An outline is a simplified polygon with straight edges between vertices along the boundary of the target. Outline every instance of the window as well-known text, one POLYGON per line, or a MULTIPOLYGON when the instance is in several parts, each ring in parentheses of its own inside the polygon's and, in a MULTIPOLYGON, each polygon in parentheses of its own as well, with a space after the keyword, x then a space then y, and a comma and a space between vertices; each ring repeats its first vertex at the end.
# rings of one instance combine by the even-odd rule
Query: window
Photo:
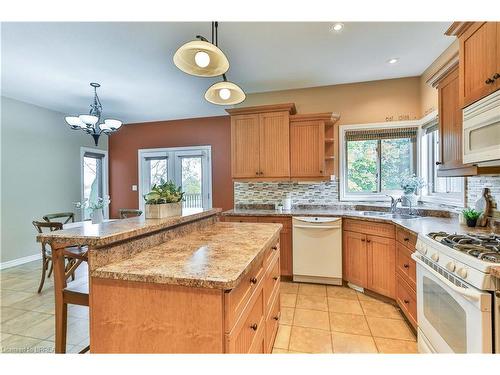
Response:
POLYGON ((343 184, 341 188, 341 198, 346 199, 379 199, 384 194, 388 194, 395 191, 400 191, 400 178, 416 173, 417 168, 416 147, 417 127, 397 128, 390 128, 360 129, 344 130, 343 135, 345 147, 343 155, 343 184))
POLYGON ((139 190, 139 207, 144 208, 144 201, 143 197, 151 188, 154 184, 158 184, 162 179, 166 181, 173 181, 177 186, 181 186, 184 196, 183 208, 211 208, 211 146, 197 146, 195 147, 169 148, 149 150, 139 150, 140 167, 139 174, 141 176, 139 190))
MULTIPOLYGON (((100 150, 88 148, 81 148, 81 179, 82 183, 81 192, 81 196, 82 202, 86 200, 91 201, 96 201, 98 197, 104 197, 107 193, 107 152, 100 150)), ((88 207, 82 210, 82 220, 88 220, 91 218, 91 209, 88 207)), ((106 207, 104 211, 105 217, 108 217, 108 207, 106 207)))
POLYGON ((422 149, 422 176, 428 183, 426 187, 422 190, 422 199, 430 202, 443 203, 453 205, 463 206, 464 202, 464 178, 458 177, 438 177, 437 172, 436 161, 440 160, 440 156, 439 133, 437 127, 437 119, 434 124, 424 129, 421 145, 422 149))

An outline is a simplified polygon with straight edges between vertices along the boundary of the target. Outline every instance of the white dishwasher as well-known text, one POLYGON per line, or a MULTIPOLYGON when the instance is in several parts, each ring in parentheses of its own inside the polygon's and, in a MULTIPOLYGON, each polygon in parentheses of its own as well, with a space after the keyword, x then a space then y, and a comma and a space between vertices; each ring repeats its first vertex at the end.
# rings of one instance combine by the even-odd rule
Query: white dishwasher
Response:
POLYGON ((293 281, 342 285, 342 222, 341 218, 335 217, 292 217, 293 235, 293 281))

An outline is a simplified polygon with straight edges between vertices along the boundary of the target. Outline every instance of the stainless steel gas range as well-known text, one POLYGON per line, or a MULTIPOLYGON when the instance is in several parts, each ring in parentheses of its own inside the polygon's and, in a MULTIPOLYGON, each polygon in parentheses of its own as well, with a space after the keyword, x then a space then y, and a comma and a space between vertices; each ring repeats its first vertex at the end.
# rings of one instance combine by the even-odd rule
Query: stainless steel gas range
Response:
POLYGON ((499 313, 500 308, 499 301, 500 282, 490 274, 491 267, 500 265, 500 236, 492 234, 450 234, 443 232, 432 232, 426 235, 419 235, 416 246, 416 250, 412 257, 417 262, 417 300, 418 344, 420 352, 455 353, 489 353, 500 352, 499 313))

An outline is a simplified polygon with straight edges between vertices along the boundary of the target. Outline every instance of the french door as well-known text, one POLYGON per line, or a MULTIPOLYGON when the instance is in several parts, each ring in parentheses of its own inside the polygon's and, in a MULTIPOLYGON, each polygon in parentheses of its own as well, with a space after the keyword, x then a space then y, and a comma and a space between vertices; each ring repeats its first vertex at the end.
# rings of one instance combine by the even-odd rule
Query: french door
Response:
POLYGON ((155 184, 159 184, 162 180, 174 182, 178 187, 179 185, 184 193, 183 208, 211 208, 211 146, 194 146, 192 147, 154 149, 145 149, 139 150, 139 207, 144 210, 144 195, 148 193, 155 184))
MULTIPOLYGON (((81 202, 87 201, 92 202, 96 202, 98 198, 102 198, 108 195, 108 156, 107 151, 85 147, 81 147, 80 155, 81 177, 81 202)), ((91 219, 92 210, 88 207, 82 209, 81 215, 83 220, 87 220, 91 219)), ((109 216, 109 208, 107 205, 103 210, 104 215, 107 219, 109 216)))

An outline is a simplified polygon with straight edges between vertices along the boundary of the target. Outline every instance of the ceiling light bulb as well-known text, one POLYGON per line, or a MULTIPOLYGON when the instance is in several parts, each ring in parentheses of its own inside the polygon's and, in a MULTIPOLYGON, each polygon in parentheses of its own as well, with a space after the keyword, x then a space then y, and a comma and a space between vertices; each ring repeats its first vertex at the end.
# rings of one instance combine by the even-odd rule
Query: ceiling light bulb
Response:
POLYGON ((400 60, 397 58, 392 58, 389 60, 388 61, 389 64, 394 64, 398 62, 400 60))
POLYGON ((210 57, 207 52, 202 51, 198 51, 195 55, 195 57, 194 57, 196 65, 202 68, 203 68, 207 67, 210 63, 210 57))
POLYGON ((229 99, 231 95, 231 91, 230 90, 226 88, 221 88, 218 93, 220 98, 224 100, 228 100, 229 99))
POLYGON ((341 23, 337 23, 333 25, 331 29, 336 32, 340 32, 343 28, 345 26, 341 23))

